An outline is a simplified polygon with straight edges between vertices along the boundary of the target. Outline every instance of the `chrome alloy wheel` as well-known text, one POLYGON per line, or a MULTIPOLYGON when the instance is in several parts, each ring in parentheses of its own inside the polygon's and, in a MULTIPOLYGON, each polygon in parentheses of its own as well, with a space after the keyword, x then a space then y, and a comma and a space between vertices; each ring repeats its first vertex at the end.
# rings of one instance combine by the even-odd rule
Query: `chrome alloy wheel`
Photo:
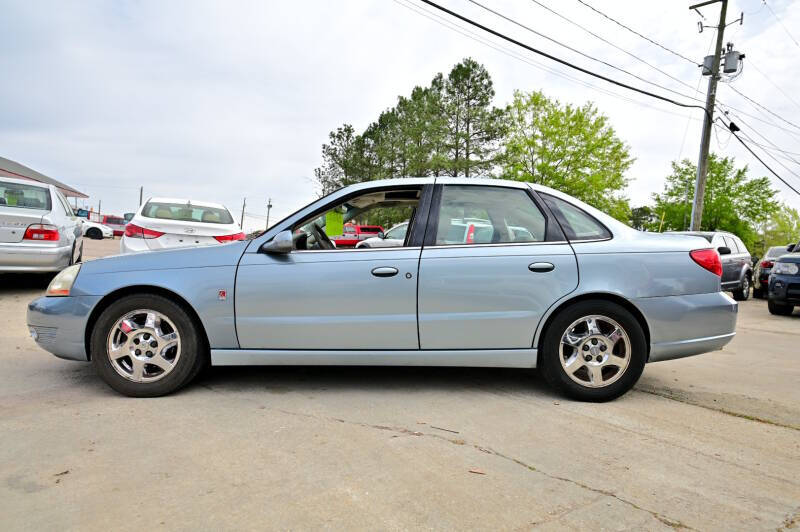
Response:
POLYGON ((148 309, 139 309, 127 313, 116 322, 109 332, 107 343, 107 353, 112 366, 118 374, 127 379, 136 382, 154 382, 168 375, 176 365, 181 355, 181 341, 176 327, 164 314, 148 309))
POLYGON ((559 358, 563 369, 572 380, 583 386, 594 388, 608 386, 622 377, 629 365, 631 358, 631 343, 627 333, 616 321, 601 315, 589 315, 574 321, 566 330, 561 339, 559 350, 559 358))

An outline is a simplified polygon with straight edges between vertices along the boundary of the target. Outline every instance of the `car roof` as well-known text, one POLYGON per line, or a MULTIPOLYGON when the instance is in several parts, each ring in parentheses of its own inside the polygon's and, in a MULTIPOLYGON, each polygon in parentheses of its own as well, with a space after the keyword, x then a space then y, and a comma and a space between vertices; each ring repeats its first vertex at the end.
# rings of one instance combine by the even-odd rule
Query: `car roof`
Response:
POLYGON ((54 188, 53 186, 47 183, 44 183, 30 179, 24 179, 9 177, 0 174, 0 181, 5 182, 17 184, 27 185, 34 186, 47 189, 54 188))
POLYGON ((183 205, 190 204, 194 206, 222 208, 227 210, 227 208, 222 204, 211 202, 201 201, 184 198, 155 197, 154 197, 150 197, 146 202, 171 203, 183 205))

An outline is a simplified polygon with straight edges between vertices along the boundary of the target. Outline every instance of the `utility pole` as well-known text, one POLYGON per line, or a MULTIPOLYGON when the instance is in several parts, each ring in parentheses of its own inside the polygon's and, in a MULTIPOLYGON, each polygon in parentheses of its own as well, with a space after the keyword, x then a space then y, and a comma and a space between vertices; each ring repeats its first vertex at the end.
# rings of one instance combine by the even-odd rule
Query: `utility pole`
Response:
POLYGON ((139 197, 139 206, 143 205, 142 204, 143 198, 143 186, 140 186, 139 197))
POLYGON ((241 214, 240 228, 243 230, 243 225, 245 213, 246 203, 246 198, 243 198, 243 202, 241 214))
POLYGON ((720 18, 717 28, 717 36, 714 56, 711 65, 711 74, 709 78, 699 157, 698 163, 690 230, 700 230, 703 211, 703 205, 708 166, 708 159, 711 135, 713 124, 713 115, 716 97, 716 90, 719 77, 721 55, 723 44, 723 36, 726 25, 726 16, 728 0, 710 0, 690 6, 689 10, 696 10, 701 7, 715 3, 721 2, 720 18))
POLYGON ((101 210, 102 200, 98 200, 98 215, 101 215, 101 210))
POLYGON ((266 228, 264 229, 269 229, 269 225, 270 211, 272 207, 271 198, 268 199, 267 211, 266 224, 266 228))

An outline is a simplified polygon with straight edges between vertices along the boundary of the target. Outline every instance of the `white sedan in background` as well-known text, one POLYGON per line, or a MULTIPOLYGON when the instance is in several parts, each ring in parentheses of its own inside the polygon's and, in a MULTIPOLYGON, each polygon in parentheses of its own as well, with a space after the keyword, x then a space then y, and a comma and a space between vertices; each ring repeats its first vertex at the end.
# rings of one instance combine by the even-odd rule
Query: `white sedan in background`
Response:
POLYGON ((113 229, 103 224, 84 219, 82 219, 82 229, 83 235, 89 238, 99 240, 106 238, 114 238, 114 233, 113 229))
POLYGON ((227 208, 220 204, 183 199, 167 198, 150 198, 139 209, 127 225, 121 241, 121 250, 122 254, 173 248, 213 245, 245 239, 245 235, 227 208))
POLYGON ((375 237, 371 237, 359 242, 356 246, 356 248, 373 248, 396 247, 400 247, 404 245, 409 223, 407 222, 403 222, 393 227, 386 232, 375 237))

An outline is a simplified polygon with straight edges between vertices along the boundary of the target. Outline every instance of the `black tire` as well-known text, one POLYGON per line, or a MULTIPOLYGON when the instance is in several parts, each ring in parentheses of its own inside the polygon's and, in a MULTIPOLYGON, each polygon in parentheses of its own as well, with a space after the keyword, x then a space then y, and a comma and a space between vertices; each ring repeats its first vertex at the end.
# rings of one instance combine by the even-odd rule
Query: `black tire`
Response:
POLYGON ((87 231, 86 236, 92 239, 98 240, 102 240, 103 239, 103 235, 101 230, 95 227, 91 228, 90 227, 87 231))
POLYGON ((596 402, 608 401, 617 398, 631 389, 641 376, 647 357, 647 342, 641 326, 636 318, 622 306, 612 302, 601 300, 589 300, 579 302, 560 311, 545 331, 539 361, 542 374, 548 383, 558 391, 578 400, 596 402), (562 336, 575 321, 590 315, 601 315, 612 319, 628 334, 631 350, 626 355, 630 357, 623 374, 610 384, 600 387, 591 387, 582 385, 574 381, 562 366, 560 348, 562 336))
POLYGON ((124 297, 113 303, 103 311, 93 328, 90 343, 90 348, 92 363, 100 376, 107 384, 120 393, 133 397, 158 397, 174 392, 189 383, 208 362, 208 350, 200 327, 186 311, 183 307, 162 296, 154 294, 139 294, 124 297), (109 357, 107 344, 112 328, 118 320, 128 313, 141 309, 153 310, 165 316, 174 324, 180 339, 180 356, 172 369, 163 377, 151 382, 136 382, 122 376, 114 367, 109 357))
POLYGON ((783 316, 787 316, 791 315, 794 309, 794 305, 783 304, 770 300, 768 303, 768 309, 771 314, 776 315, 783 316))
POLYGON ((753 298, 759 299, 763 299, 764 297, 764 293, 763 289, 758 289, 754 287, 752 295, 753 295, 753 298))
POLYGON ((78 257, 75 262, 78 263, 82 263, 83 261, 83 256, 82 258, 83 252, 83 242, 81 242, 81 245, 78 257))
POLYGON ((745 301, 749 299, 750 295, 750 287, 751 283, 748 275, 745 275, 741 281, 739 289, 732 291, 732 295, 735 301, 745 301))

